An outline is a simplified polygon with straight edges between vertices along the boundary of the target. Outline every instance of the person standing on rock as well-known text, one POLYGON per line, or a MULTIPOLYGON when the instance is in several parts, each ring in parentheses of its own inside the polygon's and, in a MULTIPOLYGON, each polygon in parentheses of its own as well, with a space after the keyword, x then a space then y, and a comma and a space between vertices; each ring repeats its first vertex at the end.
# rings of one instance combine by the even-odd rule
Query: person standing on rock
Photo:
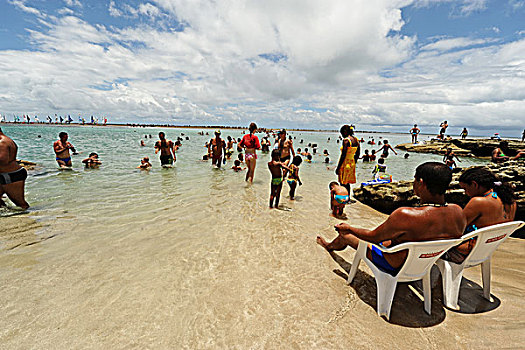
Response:
POLYGON ((4 134, 0 127, 0 207, 6 206, 5 205, 1 198, 5 192, 12 202, 23 209, 27 209, 29 205, 25 200, 24 193, 25 181, 27 177, 27 173, 26 169, 20 166, 16 160, 18 147, 14 141, 4 134))
POLYGON ((521 142, 524 142, 525 140, 525 128, 522 134, 522 137, 521 142))
POLYGON ((441 130, 440 128, 439 139, 444 140, 445 133, 447 128, 448 128, 448 122, 445 120, 444 122, 440 124, 441 130))
POLYGON ((468 137, 468 132, 467 128, 464 128, 461 133, 460 135, 462 139, 466 139, 467 135, 468 137))
POLYGON ((420 130, 417 126, 417 124, 414 124, 414 126, 410 131, 412 139, 412 143, 415 144, 417 143, 417 139, 420 132, 420 130))

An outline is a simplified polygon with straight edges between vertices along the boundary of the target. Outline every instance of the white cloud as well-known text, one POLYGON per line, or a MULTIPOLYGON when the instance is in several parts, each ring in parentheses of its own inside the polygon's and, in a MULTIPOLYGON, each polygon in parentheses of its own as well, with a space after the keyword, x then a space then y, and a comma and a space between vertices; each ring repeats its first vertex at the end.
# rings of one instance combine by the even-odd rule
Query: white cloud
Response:
POLYGON ((487 44, 488 43, 494 42, 494 40, 486 39, 474 39, 463 37, 456 38, 448 38, 442 39, 430 44, 425 45, 420 49, 423 51, 428 51, 432 50, 445 51, 477 45, 487 44))
POLYGON ((116 17, 121 17, 136 18, 140 15, 148 17, 151 19, 161 16, 162 14, 158 7, 150 3, 142 3, 136 8, 128 4, 124 3, 118 7, 116 3, 112 0, 109 5, 109 12, 111 16, 116 17))
POLYGON ((453 4, 453 9, 450 15, 457 16, 468 16, 473 13, 482 11, 487 9, 488 0, 421 0, 413 2, 415 6, 422 7, 443 4, 453 4))
POLYGON ((525 0, 509 0, 509 4, 512 10, 515 11, 516 11, 524 7, 525 7, 525 0))
POLYGON ((70 15, 74 14, 74 11, 71 9, 67 7, 63 7, 65 8, 62 8, 58 10, 58 14, 63 15, 70 15))
POLYGON ((134 6, 111 1, 108 8, 114 16, 147 16, 147 21, 119 29, 92 24, 69 14, 56 19, 39 14, 44 29, 34 29, 29 32, 35 51, 0 50, 0 105, 4 113, 48 114, 58 112, 109 115, 112 121, 149 119, 172 120, 182 124, 246 124, 253 119, 265 126, 292 126, 336 128, 345 122, 352 122, 363 128, 395 127, 415 123, 432 129, 444 116, 453 125, 515 129, 516 120, 524 122, 525 80, 525 39, 507 43, 499 41, 464 37, 442 38, 418 50, 415 38, 397 35, 403 24, 400 8, 410 3, 376 0, 364 1, 322 1, 306 0, 294 2, 225 0, 220 2, 170 0, 159 0, 134 6), (160 29, 158 24, 165 15, 185 23, 184 31, 160 29))
POLYGON ((83 4, 79 1, 81 0, 64 0, 65 4, 70 7, 83 7, 83 4))
POLYGON ((8 0, 9 2, 19 9, 27 13, 33 14, 38 16, 39 17, 44 17, 43 13, 39 10, 33 7, 27 6, 25 0, 8 0))
POLYGON ((140 4, 137 10, 139 14, 144 15, 151 17, 157 17, 161 15, 161 13, 159 9, 155 6, 150 3, 144 3, 140 4))
POLYGON ((109 4, 109 12, 111 16, 115 17, 119 17, 123 16, 122 10, 121 12, 116 6, 115 2, 112 0, 111 0, 109 4))
POLYGON ((487 0, 470 0, 468 1, 464 1, 464 3, 462 7, 461 5, 460 13, 463 15, 469 15, 474 12, 481 11, 485 10, 487 7, 487 0))

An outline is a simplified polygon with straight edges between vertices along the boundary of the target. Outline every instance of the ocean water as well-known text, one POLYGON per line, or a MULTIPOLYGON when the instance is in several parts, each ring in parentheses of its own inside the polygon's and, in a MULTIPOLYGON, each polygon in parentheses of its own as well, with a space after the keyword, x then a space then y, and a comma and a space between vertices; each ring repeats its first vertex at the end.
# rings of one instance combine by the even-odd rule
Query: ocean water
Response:
MULTIPOLYGON (((270 176, 267 166, 270 156, 259 152, 254 185, 249 187, 244 181, 244 173, 236 173, 231 170, 236 153, 221 170, 213 169, 210 163, 201 160, 206 151, 204 145, 212 136, 200 136, 197 129, 165 129, 168 139, 189 138, 183 141, 183 147, 179 150, 174 168, 162 169, 153 148, 158 132, 164 129, 150 128, 56 126, 40 125, 2 126, 5 133, 14 139, 19 147, 18 158, 38 163, 38 169, 31 172, 26 184, 27 201, 32 205, 30 216, 43 220, 60 218, 65 212, 76 220, 113 221, 128 215, 147 218, 162 212, 163 207, 177 206, 178 215, 193 217, 203 210, 196 209, 207 205, 213 197, 237 196, 248 188, 265 198, 268 188, 270 176), (60 131, 68 132, 70 141, 81 154, 73 156, 73 171, 59 171, 55 161, 52 146, 60 131), (90 152, 97 152, 103 164, 99 169, 84 169, 81 160, 87 157, 90 152), (154 168, 148 172, 136 169, 143 156, 149 156, 154 168), (140 140, 144 140, 147 147, 140 147, 140 140), (150 135, 154 138, 144 138, 150 135)), ((311 164, 303 162, 300 172, 304 185, 298 189, 298 195, 305 191, 315 191, 313 198, 301 197, 305 200, 328 197, 328 182, 338 179, 334 172, 340 152, 340 144, 335 142, 339 134, 315 132, 291 132, 296 148, 308 148, 309 143, 318 145, 318 150, 311 164), (329 151, 331 164, 324 164, 322 153, 325 149, 329 151)), ((395 180, 411 179, 417 165, 427 160, 441 161, 442 156, 412 153, 408 159, 404 159, 402 150, 398 155, 391 154, 386 161, 387 170, 395 180)), ((370 137, 387 139, 393 145, 409 141, 409 135, 356 133, 367 141, 370 137)), ((374 163, 359 163, 357 169, 358 183, 371 180, 374 163)), ((458 165, 465 166, 483 163, 481 159, 464 158, 458 165)), ((242 137, 243 130, 224 130, 222 136, 242 137)), ((364 143, 362 149, 380 148, 364 143)), ((283 197, 287 195, 287 184, 283 188, 283 197)), ((288 201, 283 198, 282 205, 289 205, 288 201)), ((204 130, 213 135, 213 130, 204 130)))
MULTIPOLYGON (((260 152, 253 185, 244 182, 245 172, 232 172, 233 159, 220 170, 201 160, 205 152, 204 143, 213 136, 200 136, 197 129, 27 125, 2 125, 3 132, 18 142, 18 158, 38 163, 26 181, 26 198, 32 208, 27 212, 1 211, 0 218, 0 323, 4 325, 0 341, 7 348, 211 348, 331 348, 340 346, 343 328, 333 326, 356 299, 332 273, 333 260, 314 242, 318 233, 332 239, 335 235, 332 226, 341 221, 330 217, 328 183, 337 179, 333 169, 340 153, 336 133, 310 132, 292 132, 296 147, 304 148, 310 143, 317 143, 319 155, 327 148, 332 162, 327 168, 323 156, 315 155, 312 164, 302 163, 299 174, 304 184, 297 189, 296 201, 289 200, 287 183, 283 187, 280 210, 268 210, 270 174, 266 166, 270 156, 260 152), (153 147, 160 129, 172 140, 184 133, 190 140, 184 140, 173 169, 162 169, 153 147), (57 170, 52 145, 61 130, 68 132, 70 141, 81 154, 73 157, 73 171, 57 170), (97 152, 103 164, 99 169, 84 169, 80 161, 91 152, 97 152), (136 169, 143 156, 149 156, 154 167, 149 172, 136 169), (329 308, 323 301, 326 296, 337 301, 329 308), (142 139, 147 147, 139 146, 142 139)), ((416 165, 428 160, 441 161, 440 155, 412 154, 406 160, 399 151, 387 159, 388 172, 397 180, 412 178, 416 165)), ((377 225, 384 217, 357 203, 346 208, 349 223, 366 227, 377 225)), ((410 135, 356 133, 359 138, 387 138, 392 145, 408 142, 410 135)), ((370 180, 373 165, 359 162, 357 170, 358 182, 370 180)), ((222 136, 242 137, 242 130, 223 130, 222 136)), ((482 160, 466 159, 460 165, 482 164, 482 160)), ((359 308, 373 315, 375 311, 364 303, 359 308)))

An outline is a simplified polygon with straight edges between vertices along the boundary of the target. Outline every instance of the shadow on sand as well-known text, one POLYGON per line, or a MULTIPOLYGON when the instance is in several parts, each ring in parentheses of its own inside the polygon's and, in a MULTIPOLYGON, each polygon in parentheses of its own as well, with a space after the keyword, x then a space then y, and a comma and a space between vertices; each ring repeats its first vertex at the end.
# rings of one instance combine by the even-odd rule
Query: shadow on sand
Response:
MULTIPOLYGON (((398 283, 394 297, 389 323, 412 328, 431 327, 442 323, 446 316, 446 309, 443 305, 443 297, 441 279, 438 268, 434 267, 431 274, 432 280, 438 282, 433 284, 432 291, 431 316, 424 311, 423 300, 423 289, 421 281, 405 283, 398 283)), ((492 295, 495 301, 491 302, 483 298, 483 288, 474 282, 463 277, 460 292, 459 302, 460 310, 449 310, 457 313, 472 314, 489 312, 499 307, 501 301, 492 295)), ((375 310, 377 309, 377 289, 374 277, 360 270, 359 270, 350 286, 355 290, 358 297, 375 310)), ((344 272, 338 269, 334 270, 336 274, 346 280, 351 267, 350 263, 336 253, 332 252, 330 254, 334 261, 340 265, 344 272)))

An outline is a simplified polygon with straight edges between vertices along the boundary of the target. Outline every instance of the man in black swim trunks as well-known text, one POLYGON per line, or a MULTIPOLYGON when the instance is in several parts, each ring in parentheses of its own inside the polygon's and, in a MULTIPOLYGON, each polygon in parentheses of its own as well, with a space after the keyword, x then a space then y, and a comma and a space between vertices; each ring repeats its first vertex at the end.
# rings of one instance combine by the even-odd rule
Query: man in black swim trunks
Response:
POLYGON ((448 127, 448 123, 449 122, 445 121, 444 122, 440 124, 440 132, 438 137, 440 140, 444 140, 446 130, 448 127))
POLYGON ((5 206, 5 204, 1 198, 5 193, 14 204, 24 209, 28 209, 29 205, 25 200, 24 195, 25 180, 27 177, 27 171, 17 163, 16 158, 18 148, 14 141, 5 135, 0 128, 0 207, 5 206))
POLYGON ((164 132, 159 132, 159 138, 160 140, 156 142, 155 146, 155 151, 156 155, 160 150, 161 154, 160 157, 161 165, 164 166, 172 165, 174 161, 176 161, 175 151, 174 147, 174 143, 170 140, 166 140, 164 132))

